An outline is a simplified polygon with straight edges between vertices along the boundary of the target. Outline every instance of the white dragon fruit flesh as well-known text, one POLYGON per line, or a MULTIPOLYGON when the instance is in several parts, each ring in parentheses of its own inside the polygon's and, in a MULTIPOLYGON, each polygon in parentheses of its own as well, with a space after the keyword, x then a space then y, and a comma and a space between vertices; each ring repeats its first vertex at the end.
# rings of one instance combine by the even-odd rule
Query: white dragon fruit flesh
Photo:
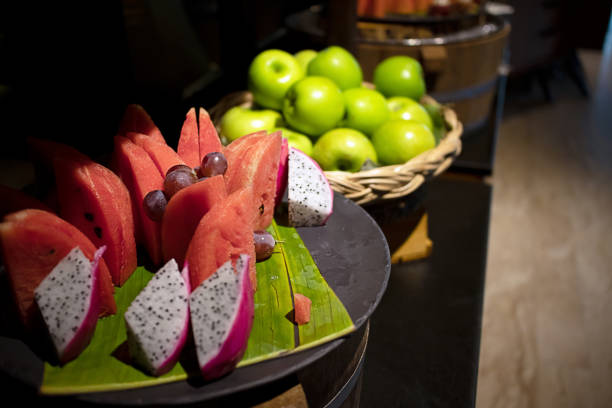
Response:
POLYGON ((34 297, 48 330, 59 360, 60 364, 64 364, 78 357, 89 344, 94 333, 97 324, 100 305, 98 281, 100 272, 98 267, 99 261, 107 247, 103 246, 96 251, 91 262, 78 247, 73 248, 52 270, 41 282, 34 292, 34 297))
POLYGON ((175 260, 171 259, 160 269, 156 273, 131 303, 124 315, 127 331, 129 352, 134 362, 152 375, 157 376, 163 375, 172 369, 178 360, 187 338, 189 325, 189 306, 188 301, 190 290, 187 267, 181 273, 175 260))
POLYGON ((294 148, 290 148, 288 162, 288 220, 290 225, 294 227, 315 226, 324 225, 333 212, 333 191, 323 171, 315 161, 303 152, 294 148))
POLYGON ((233 266, 231 259, 226 262, 196 288, 191 293, 190 298, 191 322, 198 361, 204 379, 211 380, 222 376, 232 371, 243 356, 251 330, 254 313, 253 293, 250 281, 249 272, 250 256, 241 254, 233 266))

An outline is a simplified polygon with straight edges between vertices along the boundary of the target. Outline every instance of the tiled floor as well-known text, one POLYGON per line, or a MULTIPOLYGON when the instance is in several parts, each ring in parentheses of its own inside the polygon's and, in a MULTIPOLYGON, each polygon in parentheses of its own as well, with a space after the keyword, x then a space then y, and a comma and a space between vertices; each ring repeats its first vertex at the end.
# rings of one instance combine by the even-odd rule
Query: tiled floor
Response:
POLYGON ((477 408, 518 407, 612 407, 612 60, 612 50, 601 52, 585 51, 580 53, 592 94, 585 99, 571 80, 560 71, 550 79, 553 102, 546 102, 537 86, 508 93, 504 118, 501 126, 493 178, 493 194, 477 402, 477 408))

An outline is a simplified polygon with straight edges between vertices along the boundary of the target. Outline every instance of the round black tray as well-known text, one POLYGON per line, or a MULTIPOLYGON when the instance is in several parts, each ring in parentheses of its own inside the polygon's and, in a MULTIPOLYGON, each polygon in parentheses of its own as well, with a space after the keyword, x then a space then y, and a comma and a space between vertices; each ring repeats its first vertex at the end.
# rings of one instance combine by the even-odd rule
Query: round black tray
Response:
MULTIPOLYGON (((361 327, 375 310, 386 288, 391 268, 389 250, 385 237, 375 221, 359 206, 336 192, 334 198, 334 212, 325 226, 297 229, 300 235, 324 277, 346 308, 357 328, 361 327)), ((91 403, 95 405, 176 405, 200 403, 269 384, 288 376, 318 360, 343 342, 342 338, 301 352, 236 369, 230 374, 216 381, 205 383, 192 379, 149 387, 116 391, 80 394, 61 398, 77 405, 91 403)), ((4 332, 0 336, 0 370, 5 378, 21 386, 7 388, 8 381, 3 381, 6 396, 23 397, 24 389, 30 389, 35 394, 42 379, 43 361, 22 342, 4 332)))

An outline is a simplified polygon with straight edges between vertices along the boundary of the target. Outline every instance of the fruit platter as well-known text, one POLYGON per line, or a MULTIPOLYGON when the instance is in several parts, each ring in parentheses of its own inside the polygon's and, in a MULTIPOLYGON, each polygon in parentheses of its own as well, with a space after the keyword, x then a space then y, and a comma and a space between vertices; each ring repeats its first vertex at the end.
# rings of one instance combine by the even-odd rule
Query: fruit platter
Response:
POLYGON ((36 195, 4 187, 0 226, 1 272, 0 289, 4 291, 0 356, 1 374, 30 388, 40 397, 62 395, 82 401, 126 404, 198 402, 254 387, 287 375, 322 357, 367 321, 385 291, 390 269, 389 249, 379 227, 358 205, 332 190, 324 172, 312 158, 290 145, 280 131, 255 131, 224 145, 206 109, 192 107, 186 114, 176 148, 170 146, 142 105, 128 105, 115 137, 112 155, 106 162, 96 161, 68 145, 40 138, 27 139, 32 159, 38 168, 36 195))
POLYGON ((333 189, 359 204, 366 204, 396 199, 412 193, 429 179, 443 173, 461 152, 461 138, 463 127, 455 112, 448 106, 441 105, 427 95, 423 69, 419 61, 405 55, 393 55, 379 62, 374 70, 372 82, 365 82, 359 61, 347 50, 335 44, 319 51, 305 49, 293 54, 280 49, 266 49, 254 57, 248 69, 248 89, 226 95, 211 110, 211 117, 224 143, 230 143, 242 134, 260 130, 281 131, 291 147, 298 149, 314 160, 323 170, 333 189))

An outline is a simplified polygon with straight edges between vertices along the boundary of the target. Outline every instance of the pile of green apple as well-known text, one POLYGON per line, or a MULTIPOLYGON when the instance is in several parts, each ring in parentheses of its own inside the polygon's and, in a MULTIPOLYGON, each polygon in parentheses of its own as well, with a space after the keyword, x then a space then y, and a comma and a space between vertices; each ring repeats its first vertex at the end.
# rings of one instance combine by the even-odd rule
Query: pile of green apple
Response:
POLYGON ((222 116, 220 125, 221 135, 228 143, 244 135, 261 130, 273 131, 282 130, 290 145, 301 150, 316 160, 324 170, 338 170, 355 172, 371 166, 400 164, 435 146, 443 130, 443 124, 436 107, 423 105, 418 102, 426 90, 422 68, 418 61, 407 56, 392 56, 381 61, 375 68, 373 79, 374 89, 364 86, 362 69, 353 55, 341 46, 331 46, 319 51, 303 50, 293 55, 280 49, 269 49, 260 53, 252 60, 248 72, 248 88, 253 96, 253 108, 237 106, 230 109, 222 116))

